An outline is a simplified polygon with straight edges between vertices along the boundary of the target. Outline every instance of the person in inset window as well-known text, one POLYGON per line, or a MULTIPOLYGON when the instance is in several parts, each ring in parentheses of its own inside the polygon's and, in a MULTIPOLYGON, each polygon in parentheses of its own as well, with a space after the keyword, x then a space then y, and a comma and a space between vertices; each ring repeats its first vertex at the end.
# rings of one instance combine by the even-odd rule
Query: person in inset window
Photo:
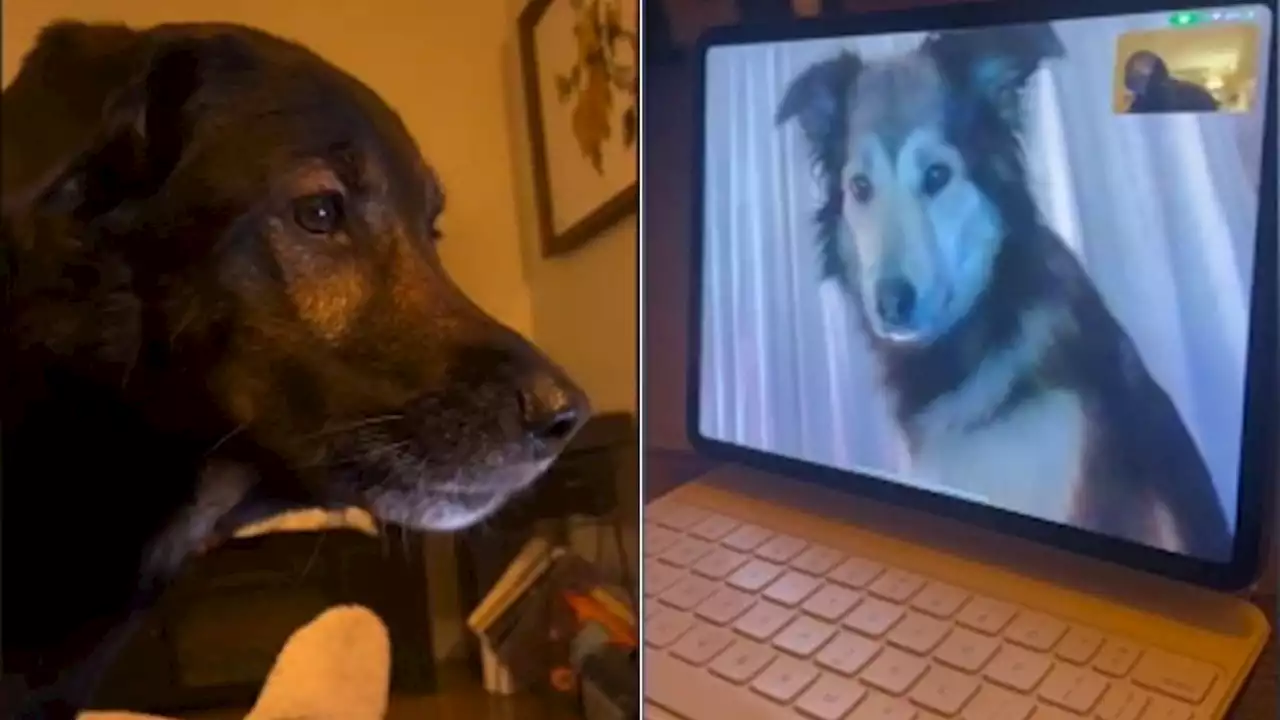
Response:
POLYGON ((1219 110, 1220 104, 1206 89, 1194 83, 1172 77, 1164 60, 1154 52, 1141 50, 1132 54, 1126 62, 1124 75, 1125 85, 1134 98, 1127 111, 1134 114, 1148 113, 1211 112, 1219 110))

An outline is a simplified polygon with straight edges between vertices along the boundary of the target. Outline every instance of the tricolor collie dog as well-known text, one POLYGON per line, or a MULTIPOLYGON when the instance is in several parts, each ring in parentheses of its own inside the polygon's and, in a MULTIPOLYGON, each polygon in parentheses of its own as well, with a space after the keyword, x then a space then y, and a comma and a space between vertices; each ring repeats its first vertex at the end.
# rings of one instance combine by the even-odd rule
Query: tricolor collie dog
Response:
POLYGON ((848 51, 807 68, 787 86, 775 119, 781 126, 798 121, 824 190, 816 218, 824 275, 840 283, 868 338, 912 458, 913 473, 1016 511, 1203 558, 1223 560, 1232 552, 1232 534, 1205 462, 1169 396, 1152 378, 1138 352, 1071 251, 1041 217, 1029 187, 1022 146, 1024 87, 1042 64, 1065 54, 1060 40, 1048 25, 934 33, 916 51, 871 63, 848 51))
POLYGON ((535 347, 476 307, 448 277, 438 256, 445 192, 400 117, 367 86, 294 43, 249 28, 211 24, 168 25, 145 30, 66 22, 46 28, 3 95, 3 210, 0 240, 0 427, 3 431, 3 648, 0 717, 70 719, 91 700, 98 677, 187 558, 233 533, 240 525, 295 506, 359 506, 386 522, 447 532, 478 522, 536 479, 582 425, 589 412, 583 392, 535 347))

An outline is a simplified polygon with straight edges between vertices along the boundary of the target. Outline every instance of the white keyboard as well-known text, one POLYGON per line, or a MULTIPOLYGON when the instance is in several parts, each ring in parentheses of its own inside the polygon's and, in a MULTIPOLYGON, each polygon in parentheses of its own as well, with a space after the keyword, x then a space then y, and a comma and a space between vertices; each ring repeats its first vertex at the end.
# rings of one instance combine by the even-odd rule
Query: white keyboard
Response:
POLYGON ((1210 716, 1205 703, 1222 673, 1209 663, 1177 655, 966 588, 939 581, 688 504, 663 502, 645 511, 645 694, 648 702, 690 720, 772 720, 776 718, 810 718, 814 720, 1080 720, 1202 720, 1210 716))

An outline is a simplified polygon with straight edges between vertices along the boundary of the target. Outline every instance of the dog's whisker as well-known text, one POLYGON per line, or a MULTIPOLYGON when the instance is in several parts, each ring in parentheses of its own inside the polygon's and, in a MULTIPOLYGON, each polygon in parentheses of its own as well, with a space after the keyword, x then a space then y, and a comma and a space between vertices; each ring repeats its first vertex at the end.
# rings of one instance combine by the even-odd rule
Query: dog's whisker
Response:
POLYGON ((304 566, 301 572, 295 581, 295 586, 304 581, 307 575, 316 563, 319 557, 321 547, 328 532, 319 532, 313 550, 307 562, 304 566))
POLYGON ((337 424, 327 424, 315 433, 302 436, 306 439, 313 439, 362 429, 386 424, 404 419, 404 415, 399 412, 337 424))
POLYGON ((205 453, 206 456, 213 454, 228 441, 247 428, 247 424, 242 423, 223 436, 210 447, 205 453))
POLYGON ((170 346, 172 347, 181 333, 185 331, 195 320, 198 315, 199 309, 193 305, 187 311, 178 325, 173 330, 170 334, 169 341, 170 346))
POLYGON ((131 355, 122 373, 120 385, 122 389, 127 387, 135 368, 137 361, 136 353, 131 355))

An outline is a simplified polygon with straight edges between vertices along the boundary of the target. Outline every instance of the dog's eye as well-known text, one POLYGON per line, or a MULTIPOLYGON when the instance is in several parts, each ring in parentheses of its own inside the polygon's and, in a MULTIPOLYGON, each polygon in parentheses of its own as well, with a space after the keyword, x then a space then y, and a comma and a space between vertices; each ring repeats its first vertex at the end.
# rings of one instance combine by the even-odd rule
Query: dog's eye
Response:
POLYGON ((950 167, 941 163, 932 163, 926 170, 922 180, 921 189, 924 194, 931 197, 937 195, 950 181, 952 177, 952 172, 950 167))
POLYGON ((854 199, 858 202, 864 204, 870 201, 874 194, 874 188, 869 178, 864 174, 859 173, 853 176, 850 182, 850 186, 854 199))
POLYGON ((308 232, 319 235, 332 235, 341 228, 344 219, 343 197, 337 192, 324 192, 297 198, 293 203, 294 219, 297 225, 308 232))

